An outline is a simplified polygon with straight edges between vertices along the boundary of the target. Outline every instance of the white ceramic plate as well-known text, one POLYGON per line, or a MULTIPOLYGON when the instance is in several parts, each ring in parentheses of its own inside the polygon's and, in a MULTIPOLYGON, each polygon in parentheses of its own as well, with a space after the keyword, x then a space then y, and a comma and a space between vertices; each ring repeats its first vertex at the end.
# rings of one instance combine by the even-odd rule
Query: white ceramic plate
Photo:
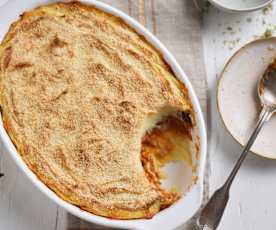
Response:
POLYGON ((266 6, 272 2, 274 0, 209 0, 213 5, 223 10, 230 12, 239 12, 252 11, 260 9, 266 6))
MULTIPOLYGON (((92 0, 82 1, 93 5, 103 10, 121 18, 131 26, 139 33, 143 35, 147 40, 161 52, 168 63, 172 68, 177 77, 184 82, 188 89, 189 93, 196 115, 196 120, 197 126, 195 130, 198 136, 200 146, 197 173, 198 179, 196 183, 185 196, 184 196, 175 204, 159 213, 151 219, 147 220, 114 220, 94 215, 66 202, 61 199, 38 179, 24 163, 3 127, 1 119, 0 126, 0 136, 8 152, 12 157, 20 168, 37 187, 52 200, 69 212, 87 221, 102 225, 124 229, 140 229, 146 230, 153 229, 166 230, 173 229, 181 225, 189 219, 199 208, 202 200, 203 192, 203 181, 206 152, 206 132, 203 117, 198 100, 193 89, 191 84, 179 65, 174 58, 162 44, 152 34, 136 21, 122 12, 111 7, 103 3, 92 0)), ((8 0, 0 9, 0 20, 1 24, 0 31, 0 39, 2 40, 12 22, 17 20, 20 14, 37 6, 43 4, 55 2, 47 0, 30 0, 26 1, 18 0, 8 0)), ((187 190, 186 184, 191 182, 191 176, 188 176, 191 169, 183 164, 181 167, 170 165, 166 168, 173 176, 172 180, 167 183, 176 183, 182 187, 183 191, 187 190)))
MULTIPOLYGON (((260 102, 257 93, 257 86, 259 78, 264 72, 268 65, 276 56, 276 36, 275 38, 263 39, 257 40, 246 45, 234 54, 227 64, 222 73, 218 88, 218 93, 217 98, 219 111, 226 128, 230 133, 240 144, 245 145, 250 135, 254 128, 257 119, 261 109, 260 102)), ((269 122, 265 126, 259 135, 255 143, 250 150, 257 154, 269 158, 276 159, 276 143, 275 139, 276 131, 276 116, 273 116, 269 122)))

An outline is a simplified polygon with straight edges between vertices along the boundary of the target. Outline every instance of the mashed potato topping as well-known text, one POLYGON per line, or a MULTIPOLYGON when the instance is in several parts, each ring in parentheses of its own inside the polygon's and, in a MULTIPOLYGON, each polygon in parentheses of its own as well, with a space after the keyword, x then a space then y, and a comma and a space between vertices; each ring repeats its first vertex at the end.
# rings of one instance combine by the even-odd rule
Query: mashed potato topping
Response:
MULTIPOLYGON (((182 110, 192 118, 193 112, 186 88, 176 78, 158 51, 120 19, 90 6, 79 3, 57 3, 37 8, 22 15, 20 20, 13 24, 0 46, 0 101, 5 128, 28 167, 52 190, 65 200, 97 215, 121 219, 150 218, 161 209, 168 206, 178 199, 178 195, 165 191, 152 180, 145 169, 145 157, 141 157, 142 141, 148 130, 154 129, 155 125, 170 114, 178 119, 181 129, 186 121, 178 117, 182 110)), ((178 137, 191 140, 190 134, 178 137)))

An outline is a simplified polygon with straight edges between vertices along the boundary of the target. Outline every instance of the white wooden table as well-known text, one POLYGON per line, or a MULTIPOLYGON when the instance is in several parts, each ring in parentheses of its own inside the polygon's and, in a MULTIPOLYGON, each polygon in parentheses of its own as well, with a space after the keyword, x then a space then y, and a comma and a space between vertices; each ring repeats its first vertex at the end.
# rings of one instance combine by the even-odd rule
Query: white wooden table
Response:
MULTIPOLYGON (((255 36, 259 36, 263 34, 267 28, 273 29, 276 24, 276 1, 273 10, 242 14, 230 14, 224 13, 212 8, 203 16, 202 28, 205 59, 208 87, 208 110, 209 142, 210 163, 209 174, 209 188, 211 193, 223 182, 231 169, 241 150, 241 148, 224 129, 217 112, 216 103, 216 86, 219 75, 225 63, 232 53, 247 42, 253 40, 255 36)), ((0 169, 7 174, 0 181, 0 230, 69 230, 66 226, 78 227, 91 229, 91 225, 72 216, 51 202, 33 186, 17 167, 7 154, 2 154, 0 169)), ((219 229, 223 230, 276 230, 276 161, 271 161, 250 154, 233 185, 231 192, 230 201, 219 229)))
MULTIPOLYGON (((216 87, 221 71, 229 57, 238 49, 246 43, 252 40, 257 36, 263 35, 266 29, 275 28, 276 22, 276 1, 273 4, 273 10, 259 11, 251 13, 239 14, 229 14, 221 12, 213 8, 203 17, 203 35, 205 59, 209 92, 209 122, 209 138, 210 168, 209 187, 211 193, 222 184, 232 167, 242 149, 225 130, 217 111, 216 102, 216 87)), ((251 154, 246 160, 233 185, 228 206, 219 229, 224 230, 272 230, 276 229, 276 220, 275 216, 276 210, 276 161, 264 159, 255 155, 251 154)))

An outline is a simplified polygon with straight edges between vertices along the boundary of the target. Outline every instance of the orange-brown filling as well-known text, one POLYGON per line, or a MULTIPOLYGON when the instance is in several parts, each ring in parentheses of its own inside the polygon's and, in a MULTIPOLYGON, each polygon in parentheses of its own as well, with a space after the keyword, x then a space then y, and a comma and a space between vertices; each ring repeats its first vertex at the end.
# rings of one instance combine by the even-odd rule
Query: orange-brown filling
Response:
POLYGON ((142 141, 141 160, 146 174, 148 178, 156 190, 163 194, 164 199, 162 208, 166 208, 172 204, 180 198, 180 195, 175 191, 166 191, 161 185, 161 181, 163 174, 160 169, 167 163, 181 158, 185 158, 185 156, 180 157, 176 155, 176 146, 174 141, 174 137, 179 138, 184 140, 188 138, 190 140, 192 139, 191 134, 191 129, 192 127, 191 122, 185 121, 177 117, 171 116, 157 124, 155 128, 145 134, 142 141))

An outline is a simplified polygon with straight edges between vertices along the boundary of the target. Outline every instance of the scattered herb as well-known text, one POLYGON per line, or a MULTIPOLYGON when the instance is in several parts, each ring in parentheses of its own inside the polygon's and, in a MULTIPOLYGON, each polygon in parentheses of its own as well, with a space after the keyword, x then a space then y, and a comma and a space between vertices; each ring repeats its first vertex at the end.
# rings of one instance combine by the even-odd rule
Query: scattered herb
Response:
POLYGON ((272 3, 271 5, 270 3, 267 7, 263 8, 262 13, 264 14, 262 15, 266 15, 270 13, 273 9, 272 3))
POLYGON ((253 22, 252 21, 252 18, 249 17, 245 20, 249 23, 253 22))
POLYGON ((227 45, 229 50, 233 50, 233 48, 242 40, 239 38, 235 38, 237 39, 229 40, 224 40, 223 43, 226 47, 227 45))
POLYGON ((266 30, 263 35, 262 37, 267 38, 274 36, 273 35, 273 31, 270 29, 266 29, 266 30))

